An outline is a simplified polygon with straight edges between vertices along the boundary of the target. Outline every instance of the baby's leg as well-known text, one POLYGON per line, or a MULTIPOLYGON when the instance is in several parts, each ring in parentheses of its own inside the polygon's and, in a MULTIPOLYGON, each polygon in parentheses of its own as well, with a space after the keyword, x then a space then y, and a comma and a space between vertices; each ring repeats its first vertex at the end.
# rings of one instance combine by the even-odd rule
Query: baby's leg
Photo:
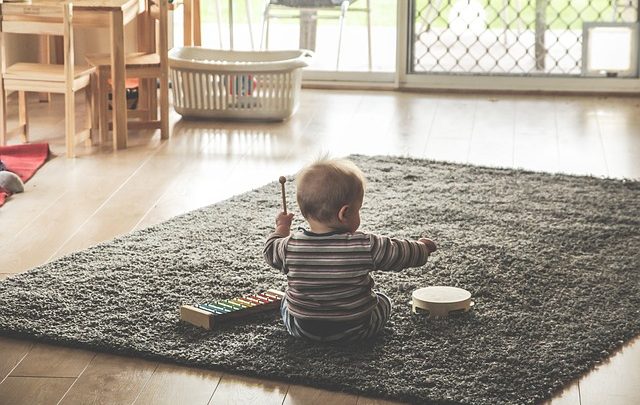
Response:
POLYGON ((300 326, 298 322, 288 311, 286 299, 282 300, 280 310, 283 322, 289 334, 295 337, 308 339, 316 341, 334 342, 343 341, 352 341, 371 338, 380 332, 389 319, 391 311, 391 301, 384 293, 376 292, 378 298, 378 302, 371 315, 370 321, 353 327, 331 336, 317 336, 304 330, 300 326))
POLYGON ((287 307, 287 303, 286 299, 282 299, 281 306, 280 310, 283 322, 289 334, 295 337, 302 337, 302 332, 297 323, 294 317, 290 315, 287 307))
POLYGON ((371 319, 367 329, 363 337, 365 338, 370 338, 374 336, 380 332, 384 327, 390 317, 392 307, 390 298, 384 294, 380 292, 376 292, 378 299, 378 303, 372 313, 371 319))
POLYGON ((327 335, 312 331, 306 330, 301 326, 299 321, 289 313, 286 299, 282 300, 280 310, 283 322, 290 335, 298 338, 302 338, 318 342, 332 342, 356 340, 362 335, 362 331, 366 328, 367 324, 358 324, 332 334, 327 335))

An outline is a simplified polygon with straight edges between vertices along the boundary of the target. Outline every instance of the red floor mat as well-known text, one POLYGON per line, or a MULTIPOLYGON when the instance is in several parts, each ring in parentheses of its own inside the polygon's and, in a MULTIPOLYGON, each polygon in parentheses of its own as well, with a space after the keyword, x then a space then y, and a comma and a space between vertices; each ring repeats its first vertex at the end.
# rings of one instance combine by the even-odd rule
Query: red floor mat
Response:
MULTIPOLYGON (((49 147, 48 143, 37 143, 35 144, 25 144, 6 146, 0 146, 0 159, 4 164, 8 170, 16 174, 25 182, 32 177, 37 170, 43 165, 49 156, 49 147)), ((10 193, 0 187, 0 206, 2 206, 10 193)))

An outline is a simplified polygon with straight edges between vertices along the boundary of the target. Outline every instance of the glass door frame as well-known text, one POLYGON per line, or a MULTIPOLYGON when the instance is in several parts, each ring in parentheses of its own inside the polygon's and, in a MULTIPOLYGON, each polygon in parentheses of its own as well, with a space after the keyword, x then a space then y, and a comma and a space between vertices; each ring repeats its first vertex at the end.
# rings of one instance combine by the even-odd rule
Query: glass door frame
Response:
POLYGON ((303 85, 310 87, 393 89, 400 90, 456 90, 481 91, 578 93, 613 93, 640 94, 640 78, 552 77, 512 76, 501 76, 446 74, 411 73, 413 25, 411 8, 414 4, 414 0, 397 0, 396 53, 396 72, 347 72, 303 71, 303 85))

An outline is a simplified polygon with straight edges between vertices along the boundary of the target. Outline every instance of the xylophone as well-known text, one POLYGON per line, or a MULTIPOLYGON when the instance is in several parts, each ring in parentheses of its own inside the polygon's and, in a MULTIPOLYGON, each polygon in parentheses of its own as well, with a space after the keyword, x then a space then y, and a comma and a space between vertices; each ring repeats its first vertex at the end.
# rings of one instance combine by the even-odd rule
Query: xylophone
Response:
POLYGON ((184 305, 180 306, 180 316, 181 320, 202 328, 209 330, 213 329, 214 325, 217 323, 248 316, 255 313, 263 312, 278 309, 285 294, 277 290, 270 289, 264 292, 243 297, 225 300, 221 300, 206 304, 184 305))

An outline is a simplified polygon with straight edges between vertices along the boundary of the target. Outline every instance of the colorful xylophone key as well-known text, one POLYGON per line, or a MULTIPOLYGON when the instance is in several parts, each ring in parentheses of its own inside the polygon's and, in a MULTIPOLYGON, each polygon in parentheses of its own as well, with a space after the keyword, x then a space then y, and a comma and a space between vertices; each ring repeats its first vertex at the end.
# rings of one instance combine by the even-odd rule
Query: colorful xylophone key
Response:
POLYGON ((280 291, 271 289, 264 292, 247 296, 224 300, 219 300, 211 303, 188 305, 182 305, 180 308, 180 318, 184 321, 208 330, 212 329, 216 323, 232 319, 245 317, 255 313, 278 309, 285 294, 280 291))

